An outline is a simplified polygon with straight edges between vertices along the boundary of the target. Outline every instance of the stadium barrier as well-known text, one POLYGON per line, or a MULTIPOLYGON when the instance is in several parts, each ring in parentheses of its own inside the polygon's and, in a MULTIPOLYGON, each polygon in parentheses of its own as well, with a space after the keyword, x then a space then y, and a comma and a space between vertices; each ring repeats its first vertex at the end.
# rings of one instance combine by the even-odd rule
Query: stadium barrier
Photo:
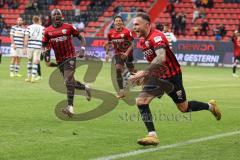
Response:
MULTIPOLYGON (((175 53, 176 57, 181 64, 186 65, 190 65, 211 66, 229 66, 232 64, 233 58, 233 47, 231 42, 211 41, 178 41, 175 43, 173 43, 173 52, 175 53)), ((99 58, 104 61, 105 59, 105 52, 103 46, 106 43, 107 39, 105 38, 86 38, 87 42, 86 51, 86 55, 88 55, 88 57, 94 57, 99 58)), ((141 54, 141 49, 137 40, 136 39, 134 50, 134 57, 136 61, 142 62, 146 62, 142 53, 141 54)), ((1 47, 1 53, 5 56, 10 56, 10 44, 8 43, 3 43, 1 47)), ((76 50, 80 49, 79 45, 79 41, 75 38, 74 37, 73 42, 76 47, 76 50)), ((51 52, 52 56, 55 54, 51 52)))

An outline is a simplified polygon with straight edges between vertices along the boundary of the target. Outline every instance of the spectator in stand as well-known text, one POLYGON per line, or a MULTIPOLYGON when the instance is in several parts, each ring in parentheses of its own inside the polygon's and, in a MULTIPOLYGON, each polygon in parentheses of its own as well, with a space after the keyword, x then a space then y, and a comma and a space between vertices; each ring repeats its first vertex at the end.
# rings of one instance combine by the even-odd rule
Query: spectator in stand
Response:
POLYGON ((113 11, 114 11, 115 15, 116 14, 120 12, 122 12, 122 6, 118 6, 116 7, 115 7, 113 11))
POLYGON ((221 37, 222 40, 223 38, 226 34, 227 32, 224 25, 222 24, 220 24, 219 27, 219 32, 221 33, 219 33, 221 37))
POLYGON ((33 6, 33 10, 38 11, 40 7, 37 0, 34 0, 33 6))
POLYGON ((25 7, 25 9, 30 10, 34 9, 33 8, 33 0, 29 0, 25 7))
POLYGON ((195 8, 194 13, 193 11, 193 16, 192 23, 194 23, 196 19, 198 19, 200 17, 198 8, 195 8))
POLYGON ((81 0, 73 0, 73 5, 79 5, 80 1, 81 0))
POLYGON ((5 3, 5 1, 4 0, 0 0, 0 8, 4 7, 5 3))
POLYGON ((171 29, 174 33, 176 22, 176 16, 177 16, 176 12, 173 12, 172 16, 171 17, 171 21, 172 27, 171 29))
POLYGON ((48 15, 44 17, 43 21, 43 25, 45 28, 51 25, 51 19, 49 15, 48 15))
POLYGON ((184 12, 181 13, 180 26, 181 34, 184 35, 185 35, 186 25, 186 14, 185 16, 184 12))
POLYGON ((208 25, 207 19, 203 19, 203 23, 202 21, 201 26, 200 35, 203 35, 202 33, 204 33, 204 35, 209 35, 208 34, 208 30, 211 29, 209 27, 209 23, 208 25))
POLYGON ((204 19, 205 17, 206 19, 206 11, 204 7, 201 7, 200 10, 199 17, 204 19))
POLYGON ((81 13, 80 9, 81 8, 75 5, 73 5, 74 12, 75 18, 78 22, 79 21, 81 13))
POLYGON ((132 7, 131 7, 130 11, 132 12, 136 12, 137 10, 138 9, 134 6, 132 7))
POLYGON ((37 0, 30 0, 27 4, 25 8, 28 10, 32 10, 37 11, 39 10, 39 8, 37 0))
POLYGON ((194 3, 196 8, 202 7, 201 6, 201 0, 195 0, 195 2, 194 3))
POLYGON ((213 0, 208 0, 207 8, 208 7, 209 8, 213 8, 214 4, 213 0))
POLYGON ((171 16, 174 11, 175 13, 175 8, 173 3, 170 2, 170 4, 169 2, 166 8, 165 12, 169 13, 170 15, 171 16))
POLYGON ((195 38, 197 38, 199 34, 199 25, 198 24, 194 24, 194 26, 192 28, 193 32, 195 36, 195 38))
POLYGON ((145 10, 141 8, 139 8, 138 7, 137 12, 144 12, 145 14, 145 10))
POLYGON ((17 0, 13 0, 13 3, 11 8, 13 9, 17 9, 19 6, 19 2, 18 4, 17 0))
POLYGON ((47 0, 47 4, 54 5, 58 4, 57 3, 57 0, 47 0))
POLYGON ((6 0, 6 4, 7 4, 9 9, 11 9, 13 4, 13 0, 6 0))
POLYGON ((208 4, 208 0, 201 0, 201 6, 205 8, 206 8, 208 4))
POLYGON ((215 37, 216 42, 217 41, 221 40, 220 31, 219 26, 217 26, 217 27, 213 29, 213 34, 215 37))
POLYGON ((0 21, 0 35, 2 35, 2 30, 3 32, 4 28, 6 28, 6 24, 1 16, 0 21))
POLYGON ((240 23, 237 27, 237 28, 235 32, 238 31, 236 32, 240 33, 240 23))
POLYGON ((157 29, 161 31, 163 31, 163 27, 165 27, 159 22, 157 22, 156 25, 156 29, 157 29))
POLYGON ((174 30, 174 34, 177 35, 179 35, 180 25, 181 25, 182 17, 181 13, 180 13, 176 15, 176 20, 174 26, 175 26, 174 30))
POLYGON ((0 15, 0 35, 7 36, 5 35, 9 35, 10 29, 10 28, 4 21, 4 19, 2 15, 0 15))

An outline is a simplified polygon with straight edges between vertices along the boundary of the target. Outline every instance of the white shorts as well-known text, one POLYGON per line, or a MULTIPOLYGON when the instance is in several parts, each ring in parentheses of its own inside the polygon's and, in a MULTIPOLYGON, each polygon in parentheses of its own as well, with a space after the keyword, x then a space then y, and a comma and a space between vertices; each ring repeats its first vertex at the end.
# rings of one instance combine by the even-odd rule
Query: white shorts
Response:
POLYGON ((23 57, 23 48, 17 48, 14 50, 11 46, 10 53, 11 51, 11 56, 14 57, 23 57))
POLYGON ((29 48, 27 50, 27 55, 28 59, 32 59, 32 62, 40 61, 41 51, 41 49, 37 49, 29 48))

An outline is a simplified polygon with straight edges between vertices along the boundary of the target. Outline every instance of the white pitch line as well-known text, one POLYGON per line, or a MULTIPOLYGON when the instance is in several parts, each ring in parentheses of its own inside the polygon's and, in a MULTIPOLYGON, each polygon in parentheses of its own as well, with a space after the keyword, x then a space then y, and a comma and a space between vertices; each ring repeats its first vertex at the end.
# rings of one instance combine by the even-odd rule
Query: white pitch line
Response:
POLYGON ((104 157, 102 157, 94 159, 95 160, 112 160, 137 155, 145 153, 154 152, 164 150, 169 148, 173 148, 183 146, 192 144, 202 142, 216 139, 220 138, 227 137, 235 135, 240 134, 240 131, 235 131, 233 132, 229 132, 215 135, 206 137, 198 138, 199 139, 194 139, 183 142, 181 142, 173 144, 162 146, 154 148, 144 149, 132 151, 124 153, 117 154, 104 157))

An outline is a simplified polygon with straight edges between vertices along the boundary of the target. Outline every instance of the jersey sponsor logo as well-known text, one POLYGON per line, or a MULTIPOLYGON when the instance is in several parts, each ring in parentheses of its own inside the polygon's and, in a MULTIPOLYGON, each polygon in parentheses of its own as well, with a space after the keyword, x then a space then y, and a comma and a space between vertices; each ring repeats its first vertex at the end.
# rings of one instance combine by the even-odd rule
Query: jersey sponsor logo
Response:
POLYGON ((161 41, 162 41, 162 37, 160 36, 156 36, 158 37, 154 37, 154 42, 157 43, 161 41))
POLYGON ((113 39, 112 42, 119 43, 126 41, 123 39, 113 39))
POLYGON ((62 31, 63 34, 66 34, 67 32, 66 28, 65 30, 64 28, 62 31))
POLYGON ((153 49, 149 49, 145 51, 143 51, 143 53, 145 56, 149 56, 154 54, 152 50, 153 49))
POLYGON ((150 46, 150 45, 149 41, 145 41, 145 44, 148 49, 150 46))
POLYGON ((51 41, 58 42, 64 41, 67 40, 67 36, 62 36, 58 37, 51 39, 51 41))
POLYGON ((123 38, 125 35, 124 34, 120 34, 121 37, 123 38))
POLYGON ((178 90, 177 92, 176 90, 176 93, 178 97, 178 99, 182 99, 182 90, 178 90))

